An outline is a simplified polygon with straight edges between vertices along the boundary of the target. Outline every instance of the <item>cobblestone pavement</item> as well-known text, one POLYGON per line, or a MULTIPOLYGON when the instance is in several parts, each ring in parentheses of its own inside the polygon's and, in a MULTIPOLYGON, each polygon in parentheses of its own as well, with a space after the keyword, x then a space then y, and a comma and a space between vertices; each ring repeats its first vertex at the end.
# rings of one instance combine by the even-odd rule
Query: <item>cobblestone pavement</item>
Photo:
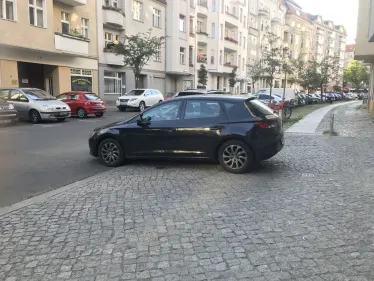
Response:
MULTIPOLYGON (((374 194, 373 187, 374 163, 373 140, 374 124, 365 119, 366 137, 334 137, 290 134, 286 136, 287 145, 281 153, 251 173, 244 175, 230 175, 214 165, 162 163, 163 169, 156 163, 137 163, 116 169, 87 183, 79 188, 66 191, 39 204, 35 204, 0 217, 0 280, 12 281, 51 280, 158 280, 250 280, 254 281, 299 280, 350 280, 355 281, 374 280, 374 194)), ((353 122, 357 115, 345 116, 346 123, 353 122)))

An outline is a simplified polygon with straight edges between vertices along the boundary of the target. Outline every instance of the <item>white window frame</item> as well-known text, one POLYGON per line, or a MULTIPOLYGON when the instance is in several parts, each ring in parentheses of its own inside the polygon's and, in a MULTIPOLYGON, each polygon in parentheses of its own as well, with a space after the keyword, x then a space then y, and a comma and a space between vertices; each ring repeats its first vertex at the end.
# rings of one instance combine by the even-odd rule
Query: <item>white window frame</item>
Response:
POLYGON ((2 0, 2 7, 3 15, 0 15, 0 19, 11 21, 17 21, 17 3, 16 1, 18 0, 2 0), (7 18, 6 7, 6 3, 8 2, 13 4, 13 19, 9 19, 7 18))
POLYGON ((34 19, 34 24, 31 24, 31 19, 29 15, 29 22, 31 26, 33 26, 43 28, 47 28, 47 23, 46 6, 46 1, 44 0, 42 0, 42 6, 44 7, 40 7, 36 6, 36 0, 31 0, 33 3, 28 5, 29 9, 31 8, 33 9, 34 19), (38 16, 37 11, 40 10, 43 12, 43 26, 39 26, 37 25, 38 21, 38 16))
POLYGON ((180 64, 185 65, 186 61, 185 54, 186 56, 186 48, 182 47, 180 47, 180 56, 179 54, 180 60, 180 64))
POLYGON ((161 62, 161 45, 158 45, 157 48, 157 52, 155 56, 154 57, 154 61, 157 62, 161 62))
POLYGON ((197 25, 196 23, 197 28, 197 32, 204 32, 204 23, 201 21, 197 21, 197 25))
POLYGON ((81 22, 82 34, 85 38, 89 38, 89 19, 85 18, 81 18, 81 22))
POLYGON ((133 20, 139 21, 143 22, 143 17, 144 9, 143 4, 142 2, 137 0, 133 0, 133 20), (135 10, 138 9, 138 11, 135 10))
POLYGON ((153 27, 161 28, 161 10, 154 8, 153 7, 152 23, 153 27))
POLYGON ((216 28, 215 23, 211 23, 211 39, 215 39, 216 35, 216 28))
POLYGON ((181 14, 179 16, 179 31, 182 32, 186 32, 186 16, 181 14))
POLYGON ((66 34, 70 34, 71 25, 70 22, 70 14, 66 12, 62 11, 61 12, 61 33, 63 33, 62 24, 66 24, 70 27, 68 28, 69 32, 66 34))
POLYGON ((122 73, 114 71, 107 71, 108 72, 115 73, 115 76, 106 76, 105 73, 106 71, 104 71, 104 95, 120 95, 122 92, 122 73), (105 80, 109 80, 107 79, 114 80, 115 84, 115 88, 118 88, 119 92, 107 93, 105 90, 105 80))
POLYGON ((105 48, 106 50, 108 43, 114 42, 113 41, 113 33, 108 32, 104 32, 104 36, 105 48))

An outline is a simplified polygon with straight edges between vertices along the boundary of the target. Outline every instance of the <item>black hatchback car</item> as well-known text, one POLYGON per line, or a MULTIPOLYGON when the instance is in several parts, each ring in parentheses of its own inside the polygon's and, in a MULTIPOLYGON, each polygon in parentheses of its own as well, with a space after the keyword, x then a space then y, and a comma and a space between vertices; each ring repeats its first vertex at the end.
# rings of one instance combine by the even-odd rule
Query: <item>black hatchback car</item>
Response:
POLYGON ((265 160, 272 157, 284 147, 284 135, 280 120, 272 110, 254 97, 248 97, 213 95, 208 94, 200 96, 190 96, 169 100, 156 105, 128 120, 113 123, 103 127, 95 129, 89 139, 90 154, 99 158, 104 165, 112 167, 119 166, 125 159, 144 158, 178 158, 207 159, 218 161, 225 170, 234 173, 242 173, 248 170, 256 161, 265 160))

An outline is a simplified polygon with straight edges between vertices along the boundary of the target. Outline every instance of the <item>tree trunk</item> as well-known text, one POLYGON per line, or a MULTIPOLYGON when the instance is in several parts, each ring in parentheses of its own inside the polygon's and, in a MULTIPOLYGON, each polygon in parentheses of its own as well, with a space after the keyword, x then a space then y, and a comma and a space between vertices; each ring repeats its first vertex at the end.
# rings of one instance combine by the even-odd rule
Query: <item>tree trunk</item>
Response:
POLYGON ((141 86, 139 85, 140 83, 140 74, 135 74, 135 88, 137 89, 141 86))
POLYGON ((255 94, 255 87, 254 89, 255 85, 255 82, 252 82, 252 94, 255 94))

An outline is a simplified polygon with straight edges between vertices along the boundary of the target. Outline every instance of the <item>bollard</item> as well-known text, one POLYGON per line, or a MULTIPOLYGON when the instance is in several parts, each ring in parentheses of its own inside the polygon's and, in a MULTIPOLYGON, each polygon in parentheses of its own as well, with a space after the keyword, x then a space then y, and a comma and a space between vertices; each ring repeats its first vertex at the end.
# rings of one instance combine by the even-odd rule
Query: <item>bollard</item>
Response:
POLYGON ((331 113, 330 116, 330 131, 329 129, 330 135, 333 135, 334 129, 334 113, 331 113))

